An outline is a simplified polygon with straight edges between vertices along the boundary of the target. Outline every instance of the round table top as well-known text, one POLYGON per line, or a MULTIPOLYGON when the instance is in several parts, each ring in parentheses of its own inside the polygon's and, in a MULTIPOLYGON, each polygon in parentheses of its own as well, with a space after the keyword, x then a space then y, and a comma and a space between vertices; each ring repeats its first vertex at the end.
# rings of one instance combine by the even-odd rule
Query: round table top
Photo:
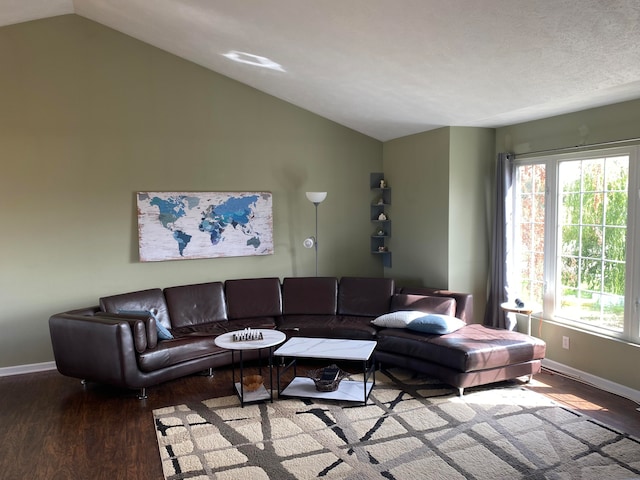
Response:
POLYGON ((525 305, 521 307, 516 306, 514 303, 508 302, 503 302, 500 306, 504 311, 523 314, 527 315, 531 314, 534 310, 532 306, 525 305))
POLYGON ((246 330, 241 330, 225 333, 216 337, 214 340, 215 345, 221 348, 232 350, 252 350, 270 347, 280 344, 286 339, 286 335, 284 333, 277 330, 267 329, 252 329, 249 331, 253 334, 257 334, 262 333, 262 339, 249 340, 233 341, 234 335, 241 335, 247 332, 246 330))

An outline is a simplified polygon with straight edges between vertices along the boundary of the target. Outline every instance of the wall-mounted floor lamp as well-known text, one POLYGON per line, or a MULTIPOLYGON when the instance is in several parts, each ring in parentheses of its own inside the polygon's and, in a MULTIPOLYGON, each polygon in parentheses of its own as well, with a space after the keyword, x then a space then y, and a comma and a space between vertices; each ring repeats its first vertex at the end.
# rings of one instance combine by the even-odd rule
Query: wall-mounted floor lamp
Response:
POLYGON ((313 203, 315 207, 315 236, 309 237, 304 240, 303 245, 307 248, 315 248, 315 266, 316 278, 318 275, 318 205, 323 201, 324 201, 327 195, 327 192, 306 192, 307 199, 313 203))

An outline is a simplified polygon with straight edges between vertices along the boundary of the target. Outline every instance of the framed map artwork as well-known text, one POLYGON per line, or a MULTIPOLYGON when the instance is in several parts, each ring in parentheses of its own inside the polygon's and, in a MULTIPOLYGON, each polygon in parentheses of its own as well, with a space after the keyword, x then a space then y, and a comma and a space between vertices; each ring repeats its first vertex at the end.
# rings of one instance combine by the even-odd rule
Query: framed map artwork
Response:
POLYGON ((137 202, 139 252, 141 262, 190 259, 274 254, 273 242, 272 195, 268 192, 136 192, 137 202))

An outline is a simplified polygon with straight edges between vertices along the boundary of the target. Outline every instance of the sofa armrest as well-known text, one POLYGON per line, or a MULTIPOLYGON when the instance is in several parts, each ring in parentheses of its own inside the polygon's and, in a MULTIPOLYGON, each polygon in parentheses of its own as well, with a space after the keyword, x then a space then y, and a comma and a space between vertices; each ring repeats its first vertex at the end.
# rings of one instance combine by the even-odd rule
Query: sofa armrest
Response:
POLYGON ((115 313, 99 312, 95 315, 104 318, 110 318, 117 321, 123 321, 128 323, 132 329, 134 337, 134 343, 137 351, 141 353, 148 349, 152 349, 156 347, 158 342, 158 338, 156 324, 156 319, 151 315, 147 314, 115 313))
POLYGON ((85 316, 62 313, 51 316, 49 320, 49 327, 55 362, 58 370, 63 375, 115 385, 137 388, 140 376, 137 361, 132 330, 128 322, 100 316, 85 316))

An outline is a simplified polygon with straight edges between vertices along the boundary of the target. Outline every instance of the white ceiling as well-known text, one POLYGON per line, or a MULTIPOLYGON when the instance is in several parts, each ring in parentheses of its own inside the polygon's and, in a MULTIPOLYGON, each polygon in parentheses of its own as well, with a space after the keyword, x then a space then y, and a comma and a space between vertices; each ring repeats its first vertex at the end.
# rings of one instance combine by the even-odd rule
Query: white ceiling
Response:
POLYGON ((640 98, 640 0, 200 0, 0 0, 0 26, 67 13, 83 16, 383 141, 444 126, 496 127, 633 99, 640 98), (234 62, 222 55, 233 50, 267 58, 282 66, 280 71, 234 62))

